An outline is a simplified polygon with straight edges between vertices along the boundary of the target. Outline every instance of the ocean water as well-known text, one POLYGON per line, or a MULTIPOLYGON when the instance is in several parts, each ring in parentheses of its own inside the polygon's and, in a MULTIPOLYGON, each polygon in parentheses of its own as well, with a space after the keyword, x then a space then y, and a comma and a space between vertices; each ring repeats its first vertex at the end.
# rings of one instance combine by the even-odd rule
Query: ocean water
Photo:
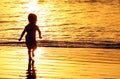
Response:
MULTIPOLYGON (((6 45, 14 44, 16 45, 23 29, 28 24, 27 17, 29 13, 35 13, 38 17, 37 25, 38 25, 42 33, 43 40, 39 40, 37 36, 37 41, 43 41, 41 42, 45 45, 42 46, 58 46, 77 47, 81 47, 81 45, 89 46, 94 47, 104 46, 105 47, 111 45, 111 47, 119 47, 120 37, 120 4, 119 0, 110 1, 102 0, 75 0, 26 0, 18 0, 20 1, 12 0, 2 0, 0 4, 0 44, 8 44, 6 45)), ((24 37, 22 41, 24 42, 24 37)))
POLYGON ((120 1, 118 0, 1 0, 0 5, 0 78, 3 79, 8 78, 15 79, 13 78, 20 79, 58 79, 120 79, 120 49, 105 49, 108 48, 119 48, 120 46, 120 1), (43 46, 37 48, 35 52, 34 63, 31 63, 28 59, 27 49, 24 42, 25 38, 19 43, 18 40, 24 27, 28 24, 27 17, 30 12, 37 14, 38 18, 37 24, 41 30, 43 39, 40 40, 37 35, 38 46, 43 46), (80 48, 82 47, 99 47, 97 48, 80 48), (73 48, 77 46, 79 48, 73 48))

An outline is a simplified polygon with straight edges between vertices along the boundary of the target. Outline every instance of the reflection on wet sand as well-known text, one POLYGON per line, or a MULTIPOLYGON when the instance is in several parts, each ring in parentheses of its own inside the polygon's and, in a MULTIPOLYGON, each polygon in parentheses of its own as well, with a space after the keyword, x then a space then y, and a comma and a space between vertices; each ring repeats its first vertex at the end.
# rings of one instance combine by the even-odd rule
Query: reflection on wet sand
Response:
POLYGON ((27 75, 27 79, 36 79, 36 70, 34 66, 34 62, 36 61, 32 60, 29 60, 28 65, 27 75))
POLYGON ((1 46, 0 49, 0 79, 120 79, 120 73, 120 50, 118 49, 110 49, 92 48, 51 48, 45 47, 46 48, 41 48, 39 49, 43 52, 37 52, 40 53, 35 55, 38 57, 35 57, 35 62, 31 60, 28 60, 28 56, 27 52, 26 47, 11 47, 1 46))

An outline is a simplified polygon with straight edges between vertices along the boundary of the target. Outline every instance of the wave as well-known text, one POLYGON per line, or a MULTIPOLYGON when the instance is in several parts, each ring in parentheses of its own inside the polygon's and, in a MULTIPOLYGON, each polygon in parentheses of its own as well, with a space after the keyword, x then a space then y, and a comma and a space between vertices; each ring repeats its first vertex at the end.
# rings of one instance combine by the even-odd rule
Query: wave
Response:
MULTIPOLYGON (((109 41, 94 42, 83 41, 79 42, 62 41, 58 41, 48 40, 41 40, 37 42, 39 48, 40 47, 57 47, 72 48, 120 48, 120 43, 117 43, 109 41)), ((25 43, 26 42, 0 42, 0 46, 22 46, 22 47, 26 46, 25 43)))
POLYGON ((7 23, 16 22, 18 21, 0 21, 0 23, 7 23))

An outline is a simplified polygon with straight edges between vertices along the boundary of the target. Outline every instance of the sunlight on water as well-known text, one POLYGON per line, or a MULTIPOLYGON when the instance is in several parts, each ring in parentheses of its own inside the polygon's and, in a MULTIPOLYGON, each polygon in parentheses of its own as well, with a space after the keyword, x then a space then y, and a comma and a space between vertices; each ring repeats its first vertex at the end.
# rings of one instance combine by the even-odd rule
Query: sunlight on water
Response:
POLYGON ((45 24, 46 18, 45 16, 49 14, 49 11, 48 6, 50 5, 39 4, 39 2, 38 4, 39 0, 32 0, 30 1, 29 1, 27 5, 29 5, 27 7, 29 8, 26 8, 27 12, 29 13, 33 13, 37 14, 38 18, 37 26, 38 25, 43 26, 47 25, 45 24))
POLYGON ((40 58, 44 52, 38 47, 35 51, 34 54, 35 52, 35 61, 39 61, 40 59, 40 58))
POLYGON ((40 27, 42 31, 43 37, 44 37, 43 40, 50 40, 75 41, 98 41, 118 41, 115 39, 120 39, 117 36, 116 32, 118 33, 119 30, 115 28, 118 26, 119 18, 117 18, 117 14, 119 13, 118 8, 114 9, 114 6, 105 5, 97 4, 98 3, 90 5, 88 4, 81 4, 83 5, 77 4, 73 4, 73 6, 70 4, 59 4, 51 1, 50 3, 49 1, 45 3, 39 3, 39 1, 35 0, 37 1, 31 1, 28 9, 32 11, 30 12, 35 12, 38 16, 38 20, 37 24, 44 27, 40 27), (112 9, 112 12, 109 11, 112 9), (103 6, 102 7, 102 8, 99 7, 103 6), (97 21, 96 19, 97 16, 97 21), (33 4, 33 8, 32 6, 33 4), (111 24, 112 22, 112 26, 111 24), (108 16, 110 17, 107 17, 108 16), (111 30, 112 29, 114 30, 111 30))
POLYGON ((35 50, 35 54, 37 55, 41 54, 40 55, 44 53, 39 47, 35 50))
MULTIPOLYGON (((55 0, 26 0, 14 1, 2 0, 2 1, 0 4, 1 13, 0 14, 1 18, 0 19, 0 40, 1 42, 5 42, 18 41, 18 39, 21 33, 24 28, 28 23, 27 17, 30 12, 31 14, 31 12, 36 14, 38 18, 37 24, 39 27, 42 33, 43 38, 42 40, 58 41, 79 42, 84 42, 97 43, 95 42, 102 43, 107 42, 111 43, 112 42, 119 43, 120 41, 120 16, 119 18, 120 12, 119 3, 108 4, 99 2, 83 2, 80 0, 80 2, 75 0, 63 0, 59 1, 55 0), (9 3, 9 6, 6 6, 6 3, 9 3)), ((24 38, 23 41, 25 41, 24 38)), ((105 1, 107 0, 102 0, 105 1)))
POLYGON ((24 42, 25 38, 19 44, 18 39, 21 33, 24 28, 28 23, 27 17, 29 13, 35 13, 38 18, 37 24, 41 30, 43 39, 39 40, 37 35, 38 46, 44 46, 46 47, 37 48, 35 52, 35 65, 33 65, 33 69, 36 73, 38 79, 119 79, 120 77, 119 73, 120 73, 119 67, 120 67, 120 49, 106 49, 84 48, 73 48, 76 47, 81 47, 85 45, 90 45, 90 47, 99 47, 110 46, 108 45, 114 46, 113 42, 117 42, 118 46, 120 46, 120 3, 107 3, 114 0, 1 0, 0 7, 1 12, 0 13, 0 69, 0 78, 2 79, 9 78, 13 79, 14 78, 24 79, 28 75, 27 73, 29 68, 28 61, 29 63, 28 56, 28 52, 24 42), (91 1, 99 1, 97 2, 89 2, 91 1), (63 46, 64 48, 60 47, 63 46))
POLYGON ((37 5, 38 0, 31 0, 28 4, 27 12, 31 12, 32 14, 32 12, 36 13, 38 11, 39 7, 38 3, 37 5))

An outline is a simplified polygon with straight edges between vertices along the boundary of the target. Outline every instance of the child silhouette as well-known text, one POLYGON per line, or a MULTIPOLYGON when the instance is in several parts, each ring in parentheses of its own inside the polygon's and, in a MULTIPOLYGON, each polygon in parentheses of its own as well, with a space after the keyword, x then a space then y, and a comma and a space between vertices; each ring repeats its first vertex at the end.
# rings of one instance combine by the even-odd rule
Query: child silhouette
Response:
POLYGON ((40 38, 42 39, 41 35, 41 31, 40 30, 36 24, 37 20, 37 16, 34 14, 32 13, 28 15, 28 19, 29 23, 28 26, 27 24, 23 31, 19 39, 20 42, 23 36, 24 36, 25 32, 27 32, 26 37, 26 45, 28 49, 29 60, 33 59, 31 58, 34 57, 34 52, 37 47, 36 36, 36 31, 38 31, 39 37, 40 38))

